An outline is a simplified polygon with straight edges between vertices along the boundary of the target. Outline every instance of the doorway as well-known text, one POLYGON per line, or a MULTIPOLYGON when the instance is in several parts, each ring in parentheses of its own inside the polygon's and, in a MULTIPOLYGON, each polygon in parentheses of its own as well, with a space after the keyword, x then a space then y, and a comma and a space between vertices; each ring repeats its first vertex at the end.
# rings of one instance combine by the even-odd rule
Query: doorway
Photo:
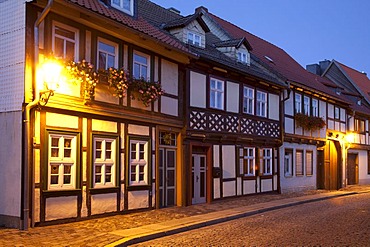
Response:
POLYGON ((317 150, 317 189, 323 189, 325 188, 324 175, 324 150, 317 150))
POLYGON ((347 171, 348 185, 353 185, 358 184, 359 175, 358 164, 358 154, 349 153, 347 159, 347 171))
POLYGON ((327 140, 325 148, 324 175, 324 189, 331 190, 337 190, 342 187, 341 186, 341 149, 340 145, 338 141, 327 140))
POLYGON ((160 148, 159 151, 159 194, 160 198, 159 203, 161 208, 165 207, 174 206, 176 202, 176 149, 170 148, 160 148))
POLYGON ((202 154, 193 154, 192 157, 192 204, 206 203, 206 172, 207 168, 206 155, 202 154))

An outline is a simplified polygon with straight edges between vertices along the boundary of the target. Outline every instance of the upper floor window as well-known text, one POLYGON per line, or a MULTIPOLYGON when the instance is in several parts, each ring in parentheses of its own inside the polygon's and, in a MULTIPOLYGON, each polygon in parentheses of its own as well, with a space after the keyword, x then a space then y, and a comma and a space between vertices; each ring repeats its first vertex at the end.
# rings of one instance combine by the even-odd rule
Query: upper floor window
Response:
POLYGON ((240 62, 244 63, 248 63, 248 56, 246 52, 242 52, 240 51, 238 52, 237 53, 237 60, 240 62))
POLYGON ((340 119, 340 111, 339 107, 335 107, 334 110, 334 118, 338 120, 340 119))
POLYGON ((138 140, 130 140, 129 157, 130 157, 129 162, 129 185, 147 185, 148 183, 148 177, 149 177, 148 173, 149 145, 148 141, 138 140))
POLYGON ((134 13, 133 9, 134 9, 133 3, 134 5, 134 0, 111 0, 111 6, 120 10, 128 14, 133 15, 134 13))
POLYGON ((143 53, 135 51, 133 55, 133 77, 139 79, 137 78, 142 78, 146 80, 150 79, 149 78, 150 72, 149 74, 150 68, 150 57, 147 55, 143 53))
POLYGON ((223 110, 224 108, 224 81, 219 80, 212 78, 210 80, 210 107, 223 110))
POLYGON ((295 113, 301 113, 302 111, 302 96, 299 94, 295 94, 295 113))
POLYGON ((52 33, 52 49, 55 57, 62 58, 67 60, 78 61, 78 30, 69 26, 57 22, 53 22, 52 33))
POLYGON ((318 117, 318 100, 316 99, 312 99, 312 106, 311 104, 312 110, 312 116, 317 117, 318 117))
POLYGON ((355 119, 355 121, 354 130, 359 133, 361 133, 365 132, 365 121, 360 119, 355 119))
POLYGON ((304 114, 306 115, 310 115, 310 98, 306 96, 304 96, 304 103, 303 101, 304 105, 304 114))
POLYGON ((201 36, 192 32, 188 32, 188 37, 187 37, 189 45, 190 44, 192 44, 197 46, 201 46, 201 36))
POLYGON ((54 133, 48 135, 48 189, 75 189, 76 184, 75 180, 76 180, 77 153, 77 136, 74 134, 62 134, 54 133))
POLYGON ((116 182, 116 155, 117 143, 116 139, 101 137, 94 137, 93 140, 93 187, 111 187, 116 185, 115 180, 116 182))
POLYGON ((254 114, 254 89, 248 88, 249 87, 244 87, 243 98, 243 112, 249 114, 254 114))
POLYGON ((266 117, 267 115, 267 93, 262 92, 258 91, 257 90, 257 94, 256 115, 262 117, 266 117))
POLYGON ((263 175, 271 175, 272 173, 272 149, 270 148, 266 148, 268 149, 263 149, 262 154, 263 154, 262 158, 262 162, 263 168, 262 166, 263 171, 263 175))
POLYGON ((240 174, 246 176, 255 176, 255 149, 253 148, 243 148, 241 149, 240 150, 240 174))
POLYGON ((105 70, 112 67, 117 68, 118 66, 118 45, 115 43, 99 38, 98 41, 98 55, 97 53, 98 59, 97 63, 98 65, 98 69, 105 69, 105 70))

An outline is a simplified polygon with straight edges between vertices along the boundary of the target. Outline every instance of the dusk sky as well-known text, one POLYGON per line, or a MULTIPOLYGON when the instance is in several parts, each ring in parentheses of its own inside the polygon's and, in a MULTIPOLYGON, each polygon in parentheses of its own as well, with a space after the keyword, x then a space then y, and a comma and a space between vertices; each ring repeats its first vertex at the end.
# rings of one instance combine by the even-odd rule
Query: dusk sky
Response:
POLYGON ((184 16, 194 13, 195 8, 201 6, 208 8, 209 12, 214 14, 285 50, 291 56, 304 67, 308 64, 316 63, 325 59, 330 60, 334 59, 357 70, 366 72, 370 78, 370 0, 242 0, 151 0, 157 4, 166 8, 173 7, 181 11, 184 16))

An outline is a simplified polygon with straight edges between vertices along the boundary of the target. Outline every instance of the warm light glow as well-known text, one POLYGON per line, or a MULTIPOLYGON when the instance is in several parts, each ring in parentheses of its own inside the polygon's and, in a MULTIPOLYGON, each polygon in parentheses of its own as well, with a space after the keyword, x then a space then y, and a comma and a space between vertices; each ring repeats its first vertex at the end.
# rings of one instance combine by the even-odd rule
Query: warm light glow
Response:
POLYGON ((354 143, 355 137, 354 133, 348 133, 345 138, 348 144, 349 143, 354 143))
POLYGON ((39 83, 40 87, 42 82, 42 85, 41 90, 51 90, 55 91, 59 88, 62 75, 63 65, 59 62, 55 60, 51 60, 47 59, 41 65, 38 72, 40 76, 41 83, 39 83))

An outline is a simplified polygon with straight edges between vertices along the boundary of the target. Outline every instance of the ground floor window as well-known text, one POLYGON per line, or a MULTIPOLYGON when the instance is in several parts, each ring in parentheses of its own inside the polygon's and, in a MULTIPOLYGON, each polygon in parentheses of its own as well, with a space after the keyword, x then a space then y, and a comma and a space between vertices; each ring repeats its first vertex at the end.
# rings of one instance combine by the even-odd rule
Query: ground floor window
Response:
POLYGON ((284 160, 284 175, 285 177, 289 177, 293 176, 293 150, 291 149, 285 149, 284 160))
POLYGON ((272 175, 272 160, 273 162, 272 153, 272 149, 270 148, 264 148, 266 149, 262 149, 262 161, 261 165, 262 167, 262 171, 263 175, 272 175))
POLYGON ((240 174, 246 176, 255 176, 255 148, 245 147, 246 148, 241 148, 239 153, 240 159, 240 174))
POLYGON ((297 150, 296 153, 296 158, 295 162, 296 166, 296 176, 303 176, 304 174, 304 165, 303 154, 303 150, 297 150))
POLYGON ((306 176, 312 176, 313 174, 313 151, 306 151, 306 176))
POLYGON ((76 172, 78 148, 78 138, 77 134, 71 133, 65 133, 49 132, 48 135, 48 180, 48 190, 53 190, 76 189, 76 172))
POLYGON ((129 185, 147 185, 149 176, 148 177, 149 155, 149 140, 130 139, 129 144, 129 185))

